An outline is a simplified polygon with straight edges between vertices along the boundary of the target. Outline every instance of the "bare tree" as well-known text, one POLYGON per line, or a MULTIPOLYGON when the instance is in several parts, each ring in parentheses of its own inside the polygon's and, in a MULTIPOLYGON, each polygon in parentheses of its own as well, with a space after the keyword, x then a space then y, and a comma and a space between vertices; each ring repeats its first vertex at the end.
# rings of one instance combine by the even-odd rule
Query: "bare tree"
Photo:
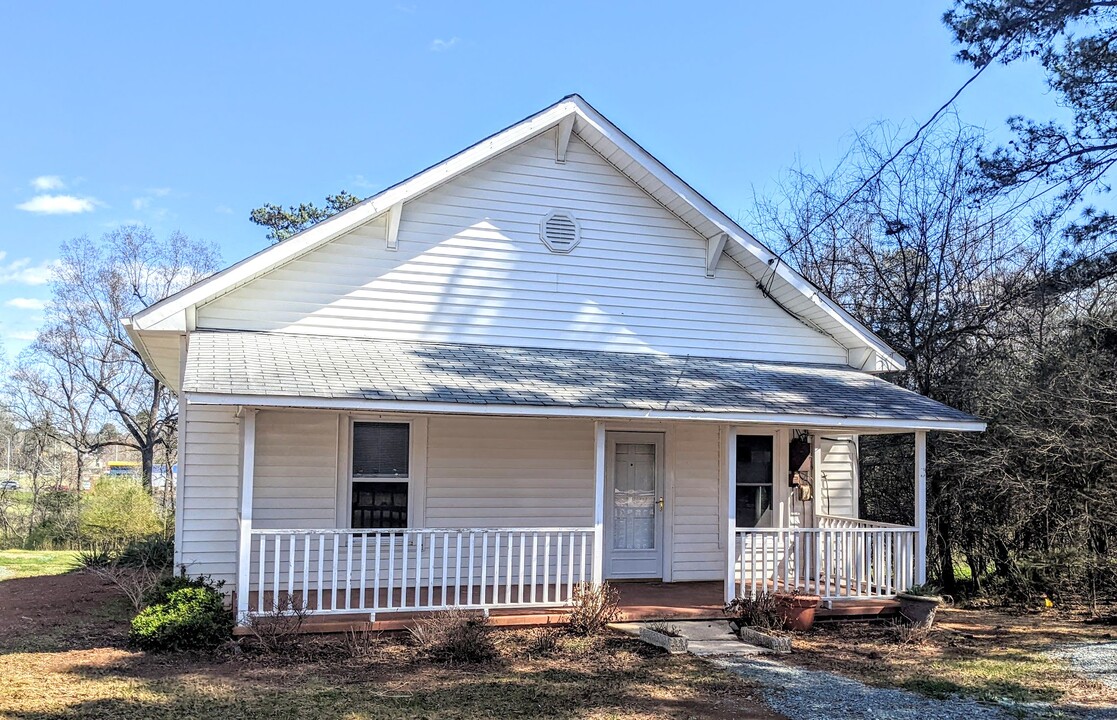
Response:
POLYGON ((23 360, 26 376, 42 383, 35 394, 60 417, 74 447, 88 449, 116 443, 137 450, 141 459, 143 484, 149 490, 155 454, 174 433, 177 420, 177 404, 162 382, 148 370, 119 321, 211 273, 217 265, 216 251, 209 244, 193 241, 178 233, 160 240, 147 228, 127 225, 103 236, 98 243, 82 236, 63 245, 43 328, 23 360), (109 419, 119 422, 125 432, 121 438, 94 438, 91 433, 109 419))
MULTIPOLYGON (((777 199, 760 203, 759 224, 780 241, 786 259, 906 358, 908 369, 892 379, 915 390, 963 409, 974 409, 974 397, 963 381, 976 359, 1001 347, 1009 327, 1001 320, 1034 288, 1032 269, 1038 256, 1035 237, 1010 214, 974 202, 972 187, 982 135, 958 124, 940 125, 896 155, 898 131, 883 125, 860 137, 837 171, 819 176, 799 169, 787 175, 777 199)), ((901 514, 894 519, 910 521, 911 495, 910 444, 868 439, 862 445, 864 500, 872 511, 901 514)), ((954 585, 954 551, 957 541, 961 477, 954 466, 939 461, 941 438, 932 438, 929 473, 929 500, 939 577, 948 587, 954 585)))

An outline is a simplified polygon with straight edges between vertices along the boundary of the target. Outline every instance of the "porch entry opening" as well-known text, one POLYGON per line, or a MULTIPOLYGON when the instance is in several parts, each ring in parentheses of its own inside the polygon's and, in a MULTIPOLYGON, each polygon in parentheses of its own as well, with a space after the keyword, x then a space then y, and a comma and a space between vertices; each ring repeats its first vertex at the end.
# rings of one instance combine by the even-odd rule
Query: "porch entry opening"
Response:
POLYGON ((604 562, 604 574, 607 579, 661 579, 663 574, 663 517, 664 513, 663 464, 663 434, 647 432, 609 432, 606 437, 606 462, 604 562))

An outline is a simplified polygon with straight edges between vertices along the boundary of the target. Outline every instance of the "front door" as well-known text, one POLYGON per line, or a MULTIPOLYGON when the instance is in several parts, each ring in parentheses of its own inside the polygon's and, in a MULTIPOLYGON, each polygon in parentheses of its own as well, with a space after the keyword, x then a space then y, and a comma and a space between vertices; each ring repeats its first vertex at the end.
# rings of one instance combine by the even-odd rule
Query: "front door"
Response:
POLYGON ((662 577, 663 557, 663 435, 659 433, 629 432, 612 432, 607 434, 604 560, 605 577, 609 579, 658 579, 662 577))

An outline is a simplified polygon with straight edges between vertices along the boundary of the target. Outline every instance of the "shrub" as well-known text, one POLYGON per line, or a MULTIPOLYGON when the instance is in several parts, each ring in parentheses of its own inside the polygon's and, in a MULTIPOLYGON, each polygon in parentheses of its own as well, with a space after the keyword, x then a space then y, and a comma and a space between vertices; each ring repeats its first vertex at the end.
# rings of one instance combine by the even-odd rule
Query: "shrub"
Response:
POLYGON ((24 545, 27 549, 51 549, 71 547, 77 533, 79 523, 80 493, 62 489, 45 489, 40 494, 38 500, 38 509, 39 519, 30 530, 24 545))
POLYGON ((210 649, 229 639, 234 625, 232 613, 225 608, 222 595, 214 590, 201 587, 186 587, 171 592, 163 602, 149 606, 134 617, 131 625, 130 642, 138 648, 151 652, 159 652, 210 649))
POLYGON ((535 655, 550 655, 557 651, 559 647, 560 634, 557 628, 549 624, 544 626, 536 627, 531 634, 531 648, 530 652, 535 655))
POLYGON ((130 567, 148 567, 154 569, 170 570, 174 560, 174 541, 157 536, 131 540, 119 553, 116 560, 119 565, 130 567))
MULTIPOLYGON (((158 586, 170 577, 173 554, 173 542, 160 538, 148 538, 132 541, 116 554, 106 551, 89 551, 81 557, 82 565, 96 575, 114 584, 126 595, 137 611, 153 602, 152 594, 158 586)), ((154 599, 163 600, 166 592, 154 599)))
POLYGON ((482 614, 455 609, 436 613, 417 621, 410 631, 413 640, 430 659, 441 662, 480 663, 495 659, 498 653, 491 637, 488 618, 482 614))
POLYGON ((185 588, 205 588, 221 594, 225 581, 213 581, 211 577, 206 575, 196 576, 186 575, 186 566, 181 566, 179 574, 164 576, 144 594, 142 600, 145 606, 165 602, 172 592, 185 588))
POLYGON ((608 624, 617 620, 620 616, 618 591, 607 583, 596 585, 592 583, 581 583, 575 586, 571 601, 571 609, 569 617, 568 628, 574 634, 585 636, 594 636, 602 633, 608 624))
POLYGON ((309 612, 302 604, 300 598, 282 595, 278 601, 272 604, 269 610, 263 613, 254 613, 248 617, 246 627, 261 650, 272 654, 291 649, 296 645, 303 624, 309 612))
POLYGON ((151 496, 135 480, 126 478, 104 478, 96 482, 92 490, 83 497, 80 515, 80 532, 85 541, 104 547, 119 547, 123 544, 161 534, 164 530, 164 519, 151 496))
POLYGON ((749 627, 764 632, 780 631, 783 627, 784 620, 782 615, 778 612, 777 602, 774 596, 766 592, 762 592, 754 598, 747 598, 737 597, 724 607, 724 612, 732 616, 730 620, 740 626, 749 627))
POLYGON ((83 550, 78 553, 77 560, 79 567, 88 570, 95 570, 109 566, 113 561, 113 556, 105 549, 92 548, 87 550, 83 550))

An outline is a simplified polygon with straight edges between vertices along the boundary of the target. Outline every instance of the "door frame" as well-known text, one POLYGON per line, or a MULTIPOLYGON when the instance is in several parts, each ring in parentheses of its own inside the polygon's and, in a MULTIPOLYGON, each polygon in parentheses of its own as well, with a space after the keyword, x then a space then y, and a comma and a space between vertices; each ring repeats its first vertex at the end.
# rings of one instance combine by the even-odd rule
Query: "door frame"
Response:
POLYGON ((672 498, 669 494, 666 454, 667 434, 664 429, 652 430, 606 429, 605 463, 604 504, 606 510, 603 525, 603 580, 653 580, 669 582, 670 578, 668 573, 670 553, 668 545, 672 498), (609 573, 612 557, 613 516, 613 504, 612 500, 615 471, 615 452, 617 443, 653 444, 655 448, 656 496, 664 500, 664 509, 655 509, 655 537, 657 542, 659 575, 650 577, 635 576, 615 578, 609 573))

